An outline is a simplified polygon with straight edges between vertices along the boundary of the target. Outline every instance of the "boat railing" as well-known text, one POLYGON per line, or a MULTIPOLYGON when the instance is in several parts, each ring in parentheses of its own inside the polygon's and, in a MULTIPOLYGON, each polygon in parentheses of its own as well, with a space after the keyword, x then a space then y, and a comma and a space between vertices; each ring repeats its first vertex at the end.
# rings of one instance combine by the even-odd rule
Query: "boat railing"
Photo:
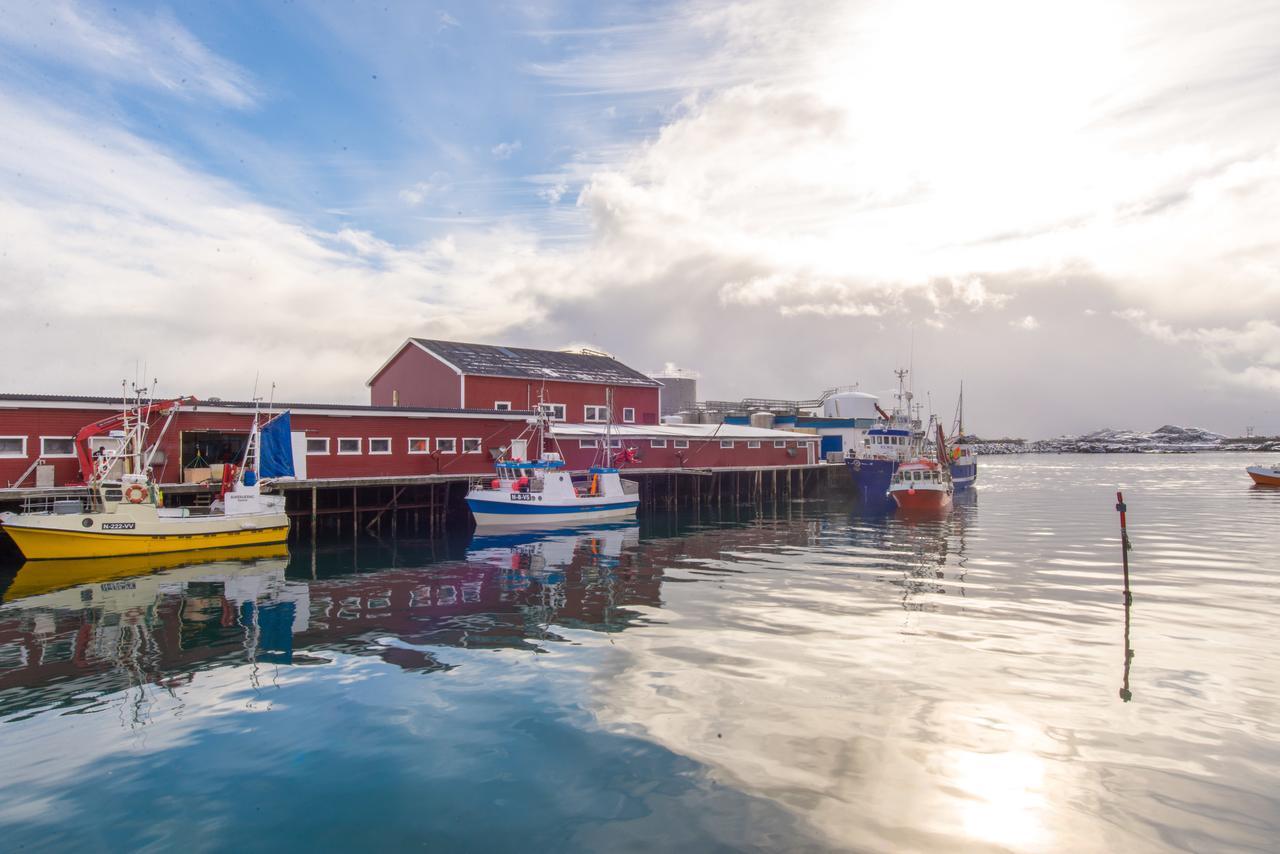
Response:
MULTIPOLYGON (((84 513, 103 512, 104 495, 100 492, 86 487, 68 487, 45 490, 25 497, 22 506, 22 513, 65 515, 84 513)), ((105 496, 106 500, 120 501, 120 492, 117 487, 114 499, 109 495, 105 496)))

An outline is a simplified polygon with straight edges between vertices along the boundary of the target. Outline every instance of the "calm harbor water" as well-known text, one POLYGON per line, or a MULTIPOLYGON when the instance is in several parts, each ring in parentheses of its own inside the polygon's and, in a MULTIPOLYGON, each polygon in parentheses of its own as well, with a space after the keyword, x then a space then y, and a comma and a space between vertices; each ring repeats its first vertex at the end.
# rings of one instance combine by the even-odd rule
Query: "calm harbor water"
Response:
POLYGON ((825 850, 918 851, 1277 850, 1280 831, 1280 491, 1250 487, 1238 454, 1187 456, 1037 456, 984 459, 979 490, 939 521, 863 515, 841 498, 711 516, 642 519, 639 525, 443 542, 362 542, 162 565, 118 562, 0 570, 0 835, 5 849, 364 850, 825 850), (1133 604, 1123 607, 1115 487, 1129 500, 1133 604))

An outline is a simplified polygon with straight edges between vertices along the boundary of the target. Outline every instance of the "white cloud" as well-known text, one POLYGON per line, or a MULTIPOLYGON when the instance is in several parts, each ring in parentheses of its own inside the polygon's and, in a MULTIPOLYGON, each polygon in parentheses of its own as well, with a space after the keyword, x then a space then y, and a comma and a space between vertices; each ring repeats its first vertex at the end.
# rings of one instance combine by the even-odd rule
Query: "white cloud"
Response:
POLYGON ((1270 319, 1253 319, 1235 327, 1194 327, 1178 328, 1167 322, 1156 319, 1140 308, 1113 312, 1118 317, 1129 322, 1145 335, 1167 345, 1191 345, 1201 350, 1211 366, 1211 374, 1217 379, 1244 388, 1273 393, 1280 392, 1280 324, 1270 319))
POLYGON ((12 4, 0 17, 0 39, 14 51, 38 55, 47 60, 76 66, 103 78, 162 91, 181 98, 206 98, 232 108, 250 108, 263 96, 247 71, 210 51, 169 12, 141 13, 115 7, 108 10, 67 0, 52 0, 48 2, 12 4))
POLYGON ((20 381, 24 389, 93 392, 112 387, 135 360, 167 365, 160 378, 169 390, 232 395, 245 393, 255 371, 281 383, 281 397, 360 400, 369 368, 384 359, 389 343, 415 333, 481 339, 517 323, 536 322, 543 310, 536 302, 546 283, 573 283, 575 275, 559 258, 540 255, 531 234, 500 227, 402 248, 354 227, 331 233, 307 228, 282 212, 256 204, 233 187, 195 172, 136 136, 0 95, 0 232, 7 236, 0 262, 0 299, 7 316, 25 319, 1 344, 4 359, 25 365, 20 381), (73 369, 59 360, 31 360, 21 354, 74 347, 96 353, 73 369))
POLYGON ((1039 322, 1033 315, 1027 315, 1016 320, 1010 321, 1010 326, 1025 331, 1033 331, 1041 327, 1039 322))
POLYGON ((511 142, 502 142, 492 147, 491 152, 496 159, 503 160, 509 159, 514 154, 520 150, 522 146, 521 141, 517 139, 511 142))
POLYGON ((420 181, 400 190, 397 197, 410 206, 417 207, 430 197, 440 196, 449 192, 452 188, 447 174, 443 172, 434 172, 429 181, 420 181))
POLYGON ((556 205, 567 191, 569 187, 563 182, 558 182, 550 186, 544 187, 537 191, 537 195, 551 205, 556 205))
POLYGON ((443 31, 450 28, 457 28, 461 26, 460 22, 446 11, 440 11, 438 15, 438 31, 443 31))

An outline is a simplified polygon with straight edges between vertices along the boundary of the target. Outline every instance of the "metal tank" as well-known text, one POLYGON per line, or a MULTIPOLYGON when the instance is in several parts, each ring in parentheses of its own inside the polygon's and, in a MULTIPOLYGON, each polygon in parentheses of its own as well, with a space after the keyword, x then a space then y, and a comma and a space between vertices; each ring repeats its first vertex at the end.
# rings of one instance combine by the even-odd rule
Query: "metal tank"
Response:
POLYGON ((822 416, 829 418, 854 418, 861 419, 866 418, 873 419, 877 417, 875 406, 878 400, 876 395, 863 392, 851 391, 843 391, 831 395, 822 402, 822 416))

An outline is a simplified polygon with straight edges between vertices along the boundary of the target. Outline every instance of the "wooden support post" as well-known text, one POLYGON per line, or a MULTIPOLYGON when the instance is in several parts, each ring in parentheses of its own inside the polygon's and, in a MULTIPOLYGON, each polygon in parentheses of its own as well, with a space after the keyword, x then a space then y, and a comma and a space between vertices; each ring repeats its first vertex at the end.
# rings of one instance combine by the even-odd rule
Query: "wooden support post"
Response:
POLYGON ((318 515, 317 510, 318 492, 317 487, 313 485, 310 491, 311 508, 310 523, 310 537, 312 549, 315 549, 317 541, 317 529, 318 515))

